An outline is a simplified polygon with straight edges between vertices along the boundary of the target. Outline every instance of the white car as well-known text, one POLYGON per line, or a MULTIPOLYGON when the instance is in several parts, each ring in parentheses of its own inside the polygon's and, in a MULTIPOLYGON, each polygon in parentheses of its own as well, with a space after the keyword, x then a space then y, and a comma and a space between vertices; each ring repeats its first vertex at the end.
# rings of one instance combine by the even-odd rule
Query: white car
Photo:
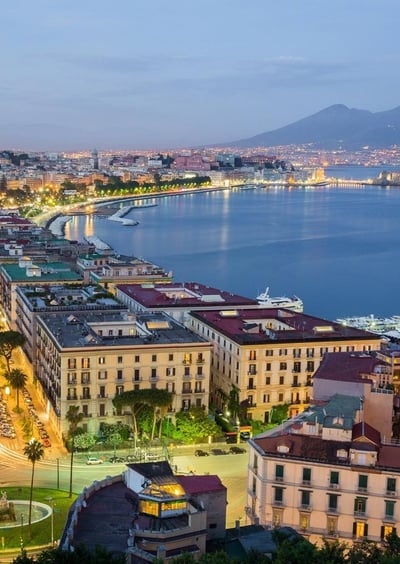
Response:
POLYGON ((88 457, 87 461, 86 462, 87 465, 95 465, 102 464, 103 462, 103 460, 95 457, 88 457))

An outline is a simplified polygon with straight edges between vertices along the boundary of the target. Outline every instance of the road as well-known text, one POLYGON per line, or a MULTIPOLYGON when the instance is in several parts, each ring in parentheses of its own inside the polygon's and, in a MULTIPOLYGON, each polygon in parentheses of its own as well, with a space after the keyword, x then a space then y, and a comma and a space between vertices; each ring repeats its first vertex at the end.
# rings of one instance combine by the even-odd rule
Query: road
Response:
MULTIPOLYGON (((234 527, 236 520, 241 520, 242 525, 245 524, 245 515, 248 454, 231 454, 224 456, 216 456, 194 457, 194 447, 184 447, 173 453, 173 464, 177 466, 178 472, 185 473, 192 471, 197 475, 208 474, 218 475, 228 491, 227 522, 227 528, 234 527)), ((10 486, 29 485, 31 476, 31 465, 23 454, 17 451, 6 447, 0 443, 0 489, 10 486)), ((69 478, 70 466, 68 457, 63 457, 58 459, 48 458, 35 464, 35 487, 44 487, 57 489, 58 483, 61 490, 69 491, 69 478)), ((74 463, 73 474, 73 491, 79 493, 93 481, 97 480, 123 472, 126 464, 116 464, 106 463, 96 466, 87 466, 82 458, 74 463)))

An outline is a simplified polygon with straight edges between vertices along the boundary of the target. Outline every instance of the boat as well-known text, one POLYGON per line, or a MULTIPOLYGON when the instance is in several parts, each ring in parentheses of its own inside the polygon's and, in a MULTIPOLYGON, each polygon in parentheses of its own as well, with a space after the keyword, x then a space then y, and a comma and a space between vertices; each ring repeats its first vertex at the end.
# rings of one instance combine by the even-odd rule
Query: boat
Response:
POLYGON ((265 308, 281 308, 290 309, 297 312, 303 312, 303 301, 298 297, 294 295, 290 297, 283 296, 279 297, 271 297, 269 294, 269 287, 267 287, 265 291, 259 294, 256 298, 258 302, 260 307, 265 308))
POLYGON ((337 322, 345 326, 348 326, 367 331, 380 335, 384 335, 394 331, 400 331, 400 315, 394 315, 388 318, 376 317, 372 314, 367 316, 349 317, 336 319, 337 322))

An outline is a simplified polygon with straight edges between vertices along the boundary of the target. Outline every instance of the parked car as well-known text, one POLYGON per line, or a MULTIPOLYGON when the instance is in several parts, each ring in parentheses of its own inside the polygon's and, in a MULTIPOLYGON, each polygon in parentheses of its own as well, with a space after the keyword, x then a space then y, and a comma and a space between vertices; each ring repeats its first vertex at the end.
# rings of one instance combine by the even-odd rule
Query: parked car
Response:
POLYGON ((209 454, 208 452, 201 449, 197 449, 196 451, 195 449, 195 456, 201 457, 205 456, 209 456, 209 454))
POLYGON ((219 448, 215 448, 211 450, 211 453, 214 455, 227 455, 230 453, 226 450, 220 449, 219 448))
POLYGON ((230 452, 230 453, 235 454, 240 454, 245 453, 247 452, 245 448, 240 447, 236 446, 233 446, 229 448, 230 452))
POLYGON ((117 463, 124 463, 125 461, 125 459, 123 457, 119 456, 113 456, 109 458, 109 462, 114 464, 117 463))
POLYGON ((86 462, 87 465, 95 465, 102 464, 103 462, 103 460, 95 457, 88 457, 87 461, 86 462))

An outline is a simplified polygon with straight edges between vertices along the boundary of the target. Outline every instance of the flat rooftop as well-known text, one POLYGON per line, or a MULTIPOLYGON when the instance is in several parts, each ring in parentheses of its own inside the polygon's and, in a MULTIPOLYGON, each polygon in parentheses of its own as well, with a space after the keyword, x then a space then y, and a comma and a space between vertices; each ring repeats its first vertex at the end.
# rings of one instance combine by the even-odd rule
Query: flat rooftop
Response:
POLYGON ((149 346, 183 344, 206 344, 208 341, 202 337, 193 333, 162 312, 135 314, 124 312, 113 313, 109 312, 83 312, 78 311, 66 317, 65 313, 38 315, 39 322, 43 323, 61 348, 87 348, 110 347, 149 346))
POLYGON ((256 307, 258 302, 255 300, 211 287, 195 282, 173 282, 168 284, 121 284, 117 286, 118 290, 148 309, 171 309, 188 308, 193 309, 220 306, 218 307, 233 306, 252 306, 256 307))
POLYGON ((376 334, 350 327, 345 327, 338 323, 282 308, 272 309, 273 308, 242 309, 238 308, 230 311, 191 311, 192 317, 221 333, 237 343, 243 345, 250 344, 304 342, 347 340, 366 340, 376 341, 380 339, 376 334))

